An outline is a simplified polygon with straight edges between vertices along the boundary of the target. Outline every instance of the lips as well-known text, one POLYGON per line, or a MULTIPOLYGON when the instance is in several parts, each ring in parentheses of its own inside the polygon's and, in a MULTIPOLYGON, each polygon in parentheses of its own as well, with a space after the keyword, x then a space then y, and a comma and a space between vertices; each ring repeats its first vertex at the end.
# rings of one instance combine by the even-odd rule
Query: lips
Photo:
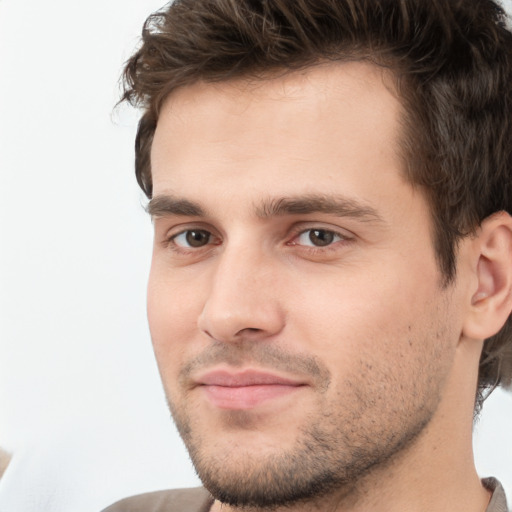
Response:
POLYGON ((198 386, 204 393, 206 398, 213 406, 221 409, 244 410, 253 408, 271 400, 275 400, 295 392, 304 387, 306 383, 282 377, 271 373, 249 370, 238 372, 231 372, 224 370, 217 370, 207 372, 196 380, 198 386))

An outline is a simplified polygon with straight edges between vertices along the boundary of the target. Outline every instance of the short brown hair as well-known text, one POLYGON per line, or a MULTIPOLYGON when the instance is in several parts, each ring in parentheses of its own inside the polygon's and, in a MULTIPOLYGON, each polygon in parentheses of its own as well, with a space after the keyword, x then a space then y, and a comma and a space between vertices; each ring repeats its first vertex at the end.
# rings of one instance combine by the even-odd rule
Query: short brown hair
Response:
MULTIPOLYGON (((366 60, 392 69, 397 79, 397 88, 405 108, 403 147, 409 181, 423 190, 431 206, 434 229, 433 238, 438 261, 446 285, 455 278, 457 245, 461 238, 474 232, 485 218, 498 211, 512 211, 512 35, 506 26, 506 14, 493 0, 177 0, 148 18, 143 29, 141 46, 127 63, 124 74, 124 99, 143 109, 136 140, 136 174, 138 182, 148 197, 152 194, 150 150, 162 103, 174 89, 200 81, 222 81, 242 77, 262 77, 271 70, 284 71, 305 68, 321 61, 366 60)), ((476 410, 480 408, 485 391, 512 382, 512 326, 510 317, 500 332, 485 342, 480 364, 476 410)))

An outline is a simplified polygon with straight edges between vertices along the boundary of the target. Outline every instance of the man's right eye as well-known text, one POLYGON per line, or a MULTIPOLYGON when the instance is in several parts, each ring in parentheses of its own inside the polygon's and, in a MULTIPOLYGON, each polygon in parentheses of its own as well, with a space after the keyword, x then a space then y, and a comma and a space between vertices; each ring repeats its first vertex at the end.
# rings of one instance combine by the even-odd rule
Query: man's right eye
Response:
POLYGON ((184 248, 198 248, 202 247, 206 245, 210 242, 212 236, 211 233, 205 230, 197 229, 190 229, 182 232, 172 237, 171 241, 179 247, 184 248))
POLYGON ((211 233, 205 230, 197 229, 190 229, 182 232, 174 236, 172 240, 177 246, 185 248, 198 248, 202 247, 206 245, 210 242, 211 237, 211 233))

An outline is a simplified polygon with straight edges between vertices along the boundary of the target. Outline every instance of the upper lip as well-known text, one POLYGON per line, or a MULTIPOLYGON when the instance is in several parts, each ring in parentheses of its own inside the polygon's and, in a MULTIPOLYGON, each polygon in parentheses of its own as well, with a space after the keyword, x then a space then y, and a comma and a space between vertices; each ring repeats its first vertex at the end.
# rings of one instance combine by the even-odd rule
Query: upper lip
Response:
POLYGON ((306 384, 303 382, 283 377, 267 371, 255 370, 232 371, 219 369, 217 370, 211 370, 203 373, 195 379, 197 385, 207 385, 229 387, 240 387, 262 385, 273 385, 300 386, 306 384))

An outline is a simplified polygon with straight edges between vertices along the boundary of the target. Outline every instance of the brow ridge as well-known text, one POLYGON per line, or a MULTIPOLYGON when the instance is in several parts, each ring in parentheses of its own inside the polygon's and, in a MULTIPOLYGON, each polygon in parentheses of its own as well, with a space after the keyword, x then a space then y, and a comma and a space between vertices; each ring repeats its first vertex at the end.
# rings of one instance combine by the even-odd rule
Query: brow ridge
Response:
POLYGON ((205 216, 205 210, 198 204, 187 199, 181 198, 171 195, 158 195, 151 199, 145 209, 148 214, 153 218, 173 215, 182 216, 205 216))
MULTIPOLYGON (((309 194, 307 195, 264 199, 255 209, 256 215, 261 219, 290 215, 305 215, 317 213, 331 214, 342 217, 351 217, 366 222, 383 222, 380 216, 374 208, 351 198, 339 196, 309 194)), ((152 198, 146 207, 146 211, 154 218, 165 216, 206 216, 206 210, 194 201, 172 195, 159 195, 152 198)))
POLYGON ((285 197, 266 200, 262 204, 257 207, 256 212, 259 217, 264 218, 275 216, 293 215, 321 213, 332 214, 342 217, 352 217, 364 221, 374 221, 381 222, 382 220, 377 211, 372 207, 354 199, 341 196, 321 195, 315 195, 314 194, 296 197, 285 197))

